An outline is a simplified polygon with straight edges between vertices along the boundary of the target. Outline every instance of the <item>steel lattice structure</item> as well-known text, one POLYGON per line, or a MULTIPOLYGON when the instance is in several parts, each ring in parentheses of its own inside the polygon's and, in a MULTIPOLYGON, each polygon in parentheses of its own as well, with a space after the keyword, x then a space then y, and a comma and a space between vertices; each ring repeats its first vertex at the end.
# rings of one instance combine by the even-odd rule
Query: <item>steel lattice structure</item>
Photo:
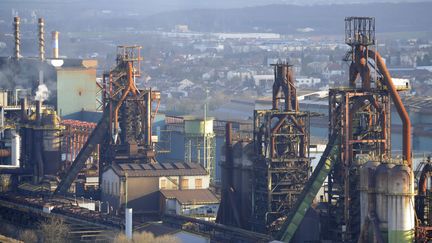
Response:
POLYGON ((251 224, 253 230, 260 232, 274 233, 278 230, 285 219, 290 209, 294 204, 310 176, 309 139, 309 113, 299 111, 294 80, 290 66, 286 63, 279 63, 274 65, 275 73, 275 82, 273 86, 273 110, 255 110, 254 115, 254 137, 256 156, 253 168, 254 172, 252 220, 251 224), (282 99, 284 102, 282 109, 279 104, 282 99))
POLYGON ((375 25, 374 18, 356 17, 347 17, 345 21, 345 42, 352 47, 347 56, 351 55, 349 82, 351 88, 338 88, 329 90, 329 134, 336 134, 340 135, 339 157, 328 178, 327 198, 329 205, 328 215, 326 224, 329 228, 324 230, 325 234, 324 238, 339 241, 355 241, 359 238, 361 226, 360 209, 360 192, 359 185, 360 179, 359 170, 361 165, 370 159, 382 162, 391 159, 390 124, 390 95, 387 89, 384 89, 381 83, 381 74, 369 59, 369 46, 375 44, 375 25), (377 74, 373 78, 371 74, 370 69, 374 69, 377 74), (362 84, 358 88, 356 82, 360 78, 362 84))

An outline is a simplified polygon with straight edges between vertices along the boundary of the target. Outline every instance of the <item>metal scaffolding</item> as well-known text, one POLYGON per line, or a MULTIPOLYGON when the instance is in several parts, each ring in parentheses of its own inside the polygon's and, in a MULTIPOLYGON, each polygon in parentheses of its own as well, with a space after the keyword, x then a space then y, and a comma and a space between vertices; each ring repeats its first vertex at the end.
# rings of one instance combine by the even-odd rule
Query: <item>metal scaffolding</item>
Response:
POLYGON ((329 90, 329 134, 338 134, 340 138, 339 154, 335 165, 328 176, 327 194, 329 207, 325 225, 329 228, 323 230, 323 239, 338 241, 355 241, 359 239, 362 221, 360 214, 360 168, 368 159, 380 162, 388 161, 391 157, 390 118, 390 95, 388 90, 383 88, 381 81, 382 74, 369 59, 369 46, 375 44, 375 23, 374 18, 356 17, 345 18, 345 41, 352 49, 346 54, 350 62, 349 88, 338 88, 329 90), (360 77, 361 85, 357 87, 356 82, 360 77), (375 78, 371 74, 370 69, 375 71, 375 78))
POLYGON ((362 164, 368 159, 372 158, 377 161, 381 162, 386 161, 391 157, 390 130, 390 98, 387 90, 343 89, 333 89, 329 91, 329 115, 330 119, 329 128, 329 134, 339 134, 340 140, 338 161, 328 177, 328 188, 327 188, 329 208, 328 223, 326 224, 332 228, 324 232, 328 235, 324 237, 335 240, 351 240, 358 239, 360 232, 360 197, 359 184, 360 180, 359 169, 362 164))
POLYGON ((275 73, 275 82, 273 86, 273 110, 255 110, 254 115, 254 140, 256 156, 253 167, 254 171, 252 219, 251 225, 253 230, 272 234, 278 231, 288 215, 289 210, 293 207, 310 176, 309 139, 309 113, 299 111, 294 80, 290 66, 286 63, 279 63, 274 65, 275 73), (285 103, 279 105, 281 99, 285 103))

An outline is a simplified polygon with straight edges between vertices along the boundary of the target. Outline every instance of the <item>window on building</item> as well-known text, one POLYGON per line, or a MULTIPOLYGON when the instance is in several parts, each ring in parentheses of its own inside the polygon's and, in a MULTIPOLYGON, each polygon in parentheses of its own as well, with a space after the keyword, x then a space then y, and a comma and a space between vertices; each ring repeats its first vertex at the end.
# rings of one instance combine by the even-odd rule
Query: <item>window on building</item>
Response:
POLYGON ((166 189, 166 179, 161 179, 160 182, 160 189, 166 189))
POLYGON ((178 182, 178 179, 176 178, 174 179, 172 179, 172 189, 178 189, 178 184, 179 186, 178 182))
POLYGON ((195 189, 202 189, 202 179, 201 178, 197 179, 199 178, 195 179, 195 189))
POLYGON ((182 179, 181 182, 181 189, 189 189, 188 183, 189 185, 189 180, 187 179, 182 179))

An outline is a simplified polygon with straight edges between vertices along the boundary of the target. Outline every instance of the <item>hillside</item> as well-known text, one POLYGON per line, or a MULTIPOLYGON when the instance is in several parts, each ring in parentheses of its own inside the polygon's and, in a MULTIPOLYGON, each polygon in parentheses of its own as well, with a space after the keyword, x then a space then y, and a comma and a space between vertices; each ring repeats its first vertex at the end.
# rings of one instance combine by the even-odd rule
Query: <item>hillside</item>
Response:
POLYGON ((405 32, 432 31, 430 12, 432 5, 431 1, 422 3, 389 3, 338 5, 301 6, 287 5, 270 5, 255 7, 228 9, 201 9, 167 12, 144 18, 143 26, 147 28, 158 28, 169 29, 178 24, 188 24, 191 30, 207 32, 275 32, 285 34, 299 33, 299 29, 312 28, 314 34, 340 34, 344 27, 343 19, 347 16, 376 16, 377 32, 405 32))

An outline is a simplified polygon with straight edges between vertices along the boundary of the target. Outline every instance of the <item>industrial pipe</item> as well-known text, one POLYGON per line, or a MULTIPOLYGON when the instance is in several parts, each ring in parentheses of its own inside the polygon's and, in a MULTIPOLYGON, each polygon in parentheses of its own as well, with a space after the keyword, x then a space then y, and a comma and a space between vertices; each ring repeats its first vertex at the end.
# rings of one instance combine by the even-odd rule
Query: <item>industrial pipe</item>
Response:
MULTIPOLYGON (((145 130, 146 138, 146 144, 149 146, 153 145, 152 144, 152 127, 151 114, 152 108, 151 103, 152 99, 151 95, 152 93, 151 88, 147 94, 146 101, 146 132, 145 130)), ((136 91, 135 94, 136 96, 136 91)))
POLYGON ((21 109, 21 122, 24 122, 27 118, 27 99, 25 98, 21 98, 21 103, 20 101, 21 109))
POLYGON ((134 84, 133 71, 132 61, 127 63, 128 71, 128 85, 126 89, 121 97, 114 110, 114 135, 116 135, 118 131, 118 125, 119 127, 118 120, 118 112, 122 104, 126 98, 130 91, 132 91, 135 95, 137 94, 137 90, 134 84))
POLYGON ((53 54, 53 58, 57 59, 58 57, 59 59, 59 32, 57 31, 53 31, 52 34, 52 42, 53 54))
POLYGON ((36 104, 36 112, 35 110, 36 116, 36 122, 39 123, 41 122, 41 118, 42 106, 42 102, 43 101, 37 100, 35 106, 36 104))
POLYGON ((430 157, 428 158, 428 162, 422 169, 418 184, 418 194, 416 197, 416 204, 415 202, 416 207, 416 211, 418 218, 420 222, 424 223, 425 217, 425 209, 426 205, 425 202, 427 191, 427 186, 428 178, 430 178, 432 174, 432 166, 430 163, 430 157))
POLYGON ((411 122, 407 111, 406 110, 393 82, 390 74, 383 60, 379 53, 369 49, 368 53, 370 58, 375 59, 378 68, 382 74, 384 78, 384 85, 386 85, 388 89, 396 107, 398 113, 402 121, 403 127, 403 132, 402 136, 403 142, 403 158, 407 165, 412 169, 411 146, 411 122))
POLYGON ((39 44, 39 56, 40 60, 44 60, 45 58, 45 48, 44 31, 44 20, 43 18, 39 18, 38 21, 39 44))
POLYGON ((20 17, 16 16, 18 17, 14 17, 14 32, 15 42, 14 55, 16 59, 20 58, 20 23, 20 17))
POLYGON ((368 90, 371 88, 370 72, 369 68, 367 64, 368 52, 368 48, 363 46, 358 46, 354 49, 353 56, 353 60, 351 64, 350 63, 349 74, 349 79, 350 87, 355 88, 356 86, 355 82, 359 74, 362 80, 362 88, 368 90))
POLYGON ((291 109, 297 112, 299 111, 299 106, 296 93, 296 88, 294 83, 295 81, 293 74, 293 71, 289 69, 289 66, 287 69, 288 79, 289 83, 288 83, 290 95, 291 101, 291 109))
POLYGON ((427 185, 427 181, 428 177, 430 177, 432 173, 432 165, 430 164, 426 164, 423 169, 420 176, 419 180, 418 189, 418 195, 421 196, 426 196, 427 185))

